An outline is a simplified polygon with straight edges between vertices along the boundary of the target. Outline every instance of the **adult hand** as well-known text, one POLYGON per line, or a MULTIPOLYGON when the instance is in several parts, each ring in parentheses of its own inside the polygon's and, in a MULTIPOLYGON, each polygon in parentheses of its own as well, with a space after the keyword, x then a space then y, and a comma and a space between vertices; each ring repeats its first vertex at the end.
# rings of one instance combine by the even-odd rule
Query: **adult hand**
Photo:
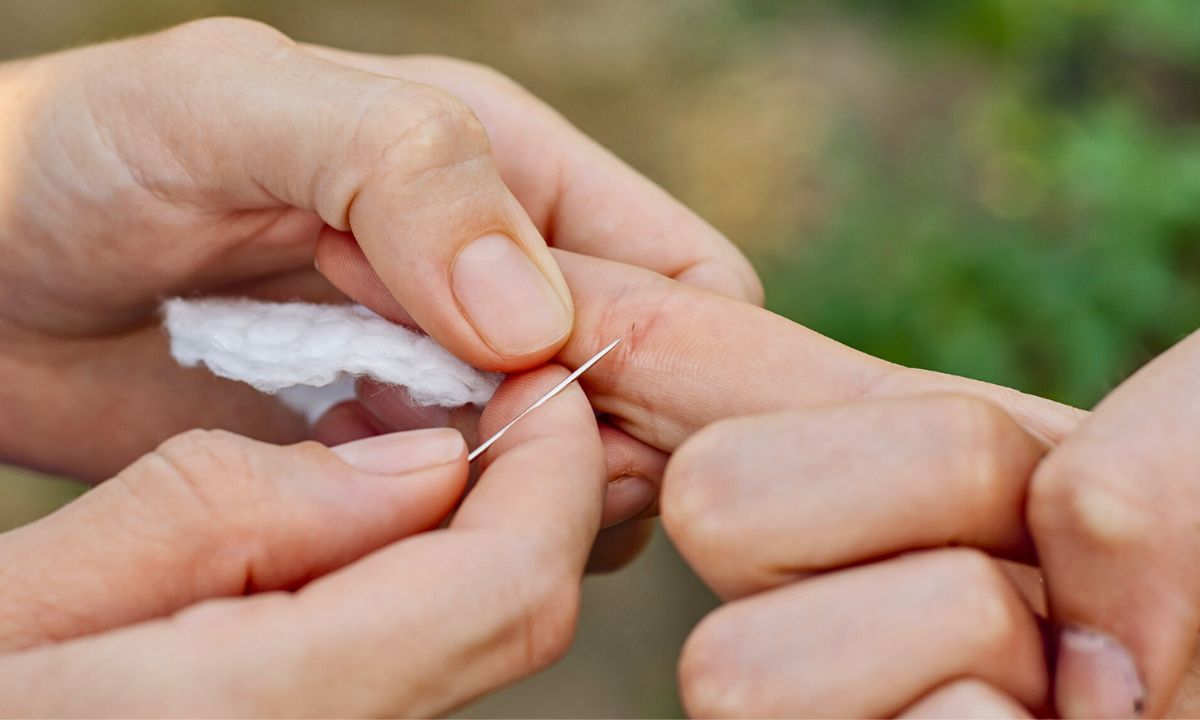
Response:
MULTIPOLYGON (((463 438, 445 428, 379 437, 330 449, 315 443, 280 448, 221 432, 191 432, 170 441, 52 517, 0 536, 0 679, 0 715, 427 716, 453 708, 547 664, 565 651, 573 634, 585 557, 598 525, 603 489, 603 453, 590 406, 574 385, 515 427, 485 455, 480 479, 444 529, 431 531, 456 507, 467 478, 463 438)), ((563 376, 566 371, 555 367, 508 379, 483 417, 484 429, 494 430, 563 376)))
MULTIPOLYGON (((574 294, 578 329, 558 356, 566 366, 578 365, 614 336, 626 338, 616 352, 582 378, 592 403, 612 424, 657 450, 669 452, 702 427, 725 418, 934 393, 963 394, 950 418, 964 417, 967 435, 959 440, 964 455, 1013 464, 1008 474, 1023 481, 1020 492, 992 477, 964 472, 962 504, 946 499, 947 514, 975 518, 991 513, 999 524, 981 524, 977 530, 1025 537, 1022 498, 1042 447, 1054 446, 1072 433, 1087 416, 1084 412, 983 383, 892 365, 860 354, 770 313, 643 273, 615 267, 602 261, 559 253, 558 258, 574 294), (1006 426, 1005 435, 975 447, 970 428, 1006 426), (997 511, 998 492, 1012 504, 1006 512, 997 511), (995 407, 1013 419, 1005 425, 995 407), (994 460, 989 453, 1013 456, 994 460)), ((1176 532, 1124 536, 1130 561, 1108 563, 1099 531, 1109 526, 1076 508, 1123 508, 1123 503, 1105 502, 1105 491, 1115 486, 1104 472, 1094 487, 1085 460, 1090 456, 1114 469, 1153 460, 1178 464, 1160 475, 1175 479, 1187 470, 1188 453, 1140 451, 1137 443, 1177 442, 1188 426, 1188 383, 1159 381, 1163 386, 1148 394, 1143 415, 1173 393, 1179 398, 1171 413, 1153 422, 1130 413, 1144 427, 1121 464, 1094 448, 1074 451, 1077 442, 1119 448, 1118 443, 1083 432, 1051 457, 1030 491, 1038 502, 1029 509, 1040 554, 1050 574, 1052 599, 1061 591, 1067 600, 1055 600, 1056 619, 1084 624, 1134 649, 1135 678, 1148 684, 1147 707, 1156 712, 1163 709, 1195 635, 1192 630, 1178 631, 1192 621, 1193 606, 1183 600, 1197 574, 1184 568, 1190 555, 1163 551, 1165 539, 1187 548, 1176 532), (1095 566, 1136 576, 1127 562, 1140 562, 1155 582, 1143 583, 1075 576, 1069 568, 1095 566), (1154 597, 1169 603, 1166 612, 1155 604, 1154 597), (1113 602, 1115 606, 1096 608, 1096 602, 1113 602), (1089 506, 1094 492, 1102 498, 1089 506)), ((884 493, 873 526, 845 521, 846 532, 900 532, 907 523, 934 524, 928 512, 912 521, 904 502, 884 493)), ((963 550, 952 556, 953 567, 930 572, 975 574, 988 597, 997 594, 1009 610, 1015 608, 983 556, 963 550)), ((687 512, 688 521, 668 521, 678 537, 686 525, 721 524, 730 511, 716 503, 706 512, 687 512)), ((371 391, 362 397, 363 411, 386 417, 388 394, 371 391)), ((1129 513, 1183 513, 1188 503, 1176 508, 1134 499, 1129 513)), ((1137 466, 1127 472, 1136 492, 1159 493, 1160 483, 1136 484, 1148 471, 1137 466)), ((847 442, 864 442, 875 433, 869 421, 842 432, 847 442)), ((1058 693, 1062 711, 1073 714, 1072 697, 1087 697, 1092 688, 1076 692, 1064 686, 1058 693)), ((1101 407, 1105 409, 1147 382, 1141 374, 1101 407)), ((1042 691, 1035 683, 1019 686, 1022 701, 1034 703, 1042 691)), ((1059 671, 1060 685, 1078 681, 1069 661, 1059 671)), ((952 451, 934 442, 931 462, 942 463, 952 451)), ((754 522, 749 514, 724 526, 731 532, 754 522)), ((788 526, 808 543, 808 530, 795 518, 788 526)), ((929 493, 952 493, 956 486, 924 486, 929 493)), ((776 510, 785 513, 795 505, 775 500, 776 510)), ((839 463, 864 451, 846 449, 839 463)), ((1190 527, 1171 514, 1171 528, 1190 527)), ((778 444, 790 448, 795 436, 787 434, 778 444)), ((928 474, 928 478, 948 478, 948 469, 928 474)), ((750 703, 748 713, 771 711, 750 703)), ((733 550, 723 557, 736 564, 739 557, 733 550)), ((917 697, 891 699, 899 707, 917 697)), ((1110 421, 1097 417, 1094 422, 1103 430, 1110 421)), ((1164 372, 1166 378, 1184 372, 1178 368, 1164 372)), ((681 496, 689 482, 675 482, 681 496)), ((1177 489, 1162 497, 1185 497, 1177 489)), ((901 410, 897 422, 911 422, 901 410)), ((845 562, 870 560, 867 554, 845 562)), ((890 552, 906 549, 901 541, 890 552)), ((817 438, 835 435, 821 430, 817 438)))
POLYGON ((1200 713, 1200 667, 1193 656, 1200 622, 1200 450, 1195 429, 1200 426, 1200 333, 1194 333, 1131 377, 1098 405, 1091 417, 1041 464, 1029 489, 1028 520, 1042 565, 1053 619, 1065 629, 1058 640, 1055 691, 1058 710, 1070 717, 1161 715, 1175 697, 1173 712, 1190 717, 1200 713), (1186 682, 1176 691, 1186 671, 1186 682))
POLYGON ((1200 671, 1192 663, 1200 617, 1200 573, 1196 568, 1200 461, 1191 430, 1200 422, 1199 333, 1184 341, 1124 383, 1043 460, 1047 448, 999 407, 964 395, 938 395, 793 410, 717 422, 687 440, 668 465, 662 503, 665 527, 688 561, 720 596, 732 601, 699 625, 684 650, 680 671, 686 705, 694 715, 992 717, 1043 715, 1050 709, 1065 717, 1193 716, 1200 708, 1200 671), (1044 573, 1050 624, 1044 624, 1045 602, 1034 564, 1044 573), (1048 673, 1043 647, 1052 647, 1053 674, 1048 673), (1001 558, 1025 564, 1004 569, 1001 558))
POLYGON ((668 467, 662 502, 664 525, 685 558, 727 603, 709 616, 692 632, 680 659, 681 692, 688 712, 695 716, 980 717, 1028 717, 1047 705, 1048 681, 1038 620, 998 559, 1034 561, 1033 547, 1023 520, 1028 479, 1046 448, 995 405, 964 394, 935 394, 824 406, 723 420, 699 432, 679 449, 668 467))
POLYGON ((612 157, 527 93, 492 71, 466 63, 426 58, 379 58, 300 46, 265 25, 218 18, 195 22, 162 33, 0 66, 0 373, 3 377, 0 459, 98 480, 109 475, 172 434, 194 427, 222 427, 276 442, 299 440, 307 430, 301 419, 252 389, 174 366, 153 317, 162 296, 208 292, 279 298, 345 300, 312 267, 318 244, 352 243, 370 259, 367 271, 388 290, 388 316, 417 324, 465 360, 487 369, 515 370, 543 363, 560 348, 571 328, 574 308, 545 242, 640 265, 752 301, 762 293, 747 263, 723 237, 657 188, 612 157))
MULTIPOLYGON (((577 367, 614 338, 624 341, 580 380, 611 435, 608 467, 611 479, 625 478, 610 487, 608 523, 614 525, 610 532, 626 550, 605 549, 613 557, 628 558, 642 535, 616 524, 653 515, 667 454, 700 428, 722 418, 822 404, 942 391, 964 393, 991 400, 1010 411, 1033 435, 1048 441, 1057 440, 1074 428, 1084 412, 994 385, 926 371, 904 368, 857 352, 770 312, 646 272, 602 260, 554 250, 574 297, 577 329, 557 356, 564 366, 577 367)), ((358 406, 337 408, 337 424, 348 432, 369 435, 393 427, 413 427, 403 396, 388 388, 368 384, 360 393, 358 406)), ((332 280, 370 306, 382 307, 389 296, 379 281, 364 281, 361 273, 330 274, 332 280)), ((330 256, 340 254, 337 269, 366 265, 349 246, 330 246, 330 256)))

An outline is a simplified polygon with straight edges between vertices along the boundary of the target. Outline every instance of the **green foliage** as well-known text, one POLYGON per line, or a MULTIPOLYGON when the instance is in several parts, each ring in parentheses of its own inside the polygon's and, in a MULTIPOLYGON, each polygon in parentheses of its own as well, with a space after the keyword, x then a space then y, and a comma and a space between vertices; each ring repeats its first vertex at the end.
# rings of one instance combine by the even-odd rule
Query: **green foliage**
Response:
POLYGON ((772 308, 865 351, 900 362, 1003 383, 1079 405, 1090 406, 1125 375, 1200 325, 1200 98, 1200 2, 1072 2, 1037 4, 1015 1, 925 2, 857 4, 854 10, 900 26, 911 54, 954 52, 979 65, 982 81, 964 100, 944 110, 933 110, 901 151, 887 150, 861 126, 846 118, 824 153, 822 171, 835 209, 821 236, 807 248, 763 262, 772 308))

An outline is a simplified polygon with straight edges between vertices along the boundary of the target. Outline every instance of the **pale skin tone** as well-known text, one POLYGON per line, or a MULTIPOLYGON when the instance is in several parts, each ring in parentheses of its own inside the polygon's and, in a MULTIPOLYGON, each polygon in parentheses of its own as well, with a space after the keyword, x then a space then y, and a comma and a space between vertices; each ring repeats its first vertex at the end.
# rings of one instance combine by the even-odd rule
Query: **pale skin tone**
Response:
MULTIPOLYGON (((0 369, 6 379, 0 455, 10 460, 109 483, 52 517, 0 538, 0 714, 429 714, 443 712, 553 661, 568 644, 589 549, 602 525, 599 554, 616 563, 638 545, 668 458, 662 504, 668 530, 687 558, 728 604, 697 628, 680 661, 685 703, 694 714, 933 714, 1059 712, 1083 715, 1166 711, 1184 674, 1198 622, 1193 507, 1196 341, 1186 341, 1117 391, 1093 416, 996 386, 888 365, 747 304, 762 298, 748 264, 716 232, 494 72, 448 60, 370 57, 296 45, 261 25, 215 20, 154 36, 0 67, 0 199, 0 309, 0 369), (322 420, 317 443, 281 447, 226 433, 190 433, 158 444, 184 427, 223 427, 277 443, 304 437, 299 419, 251 391, 173 366, 152 317, 160 296, 195 291, 359 301, 424 330, 477 366, 513 371, 554 359, 573 368, 616 336, 626 340, 583 384, 537 412, 487 455, 479 483, 455 513, 467 480, 463 441, 454 431, 380 432, 426 421, 401 399, 372 391, 322 420), (1088 630, 1047 666, 1035 593, 1019 591, 996 557, 1041 563, 1054 622, 1088 630)), ((499 426, 565 372, 554 367, 511 379, 481 419, 481 433, 499 426)))
MULTIPOLYGON (((571 299, 546 243, 629 262, 753 302, 762 300, 759 283, 744 258, 716 231, 511 82, 487 68, 445 59, 369 57, 298 45, 268 27, 240 20, 212 20, 150 36, 0 66, 0 309, 0 459, 107 484, 51 519, 0 537, 4 714, 82 713, 347 714, 437 714, 544 665, 562 652, 570 638, 579 579, 600 523, 616 525, 653 502, 653 487, 632 498, 616 481, 631 465, 659 475, 666 457, 611 427, 601 429, 577 388, 490 453, 496 463, 450 521, 467 481, 463 439, 451 431, 385 437, 359 468, 361 446, 271 445, 302 440, 310 433, 301 420, 269 398, 172 362, 154 313, 162 296, 211 293, 343 302, 347 299, 314 268, 319 245, 349 242, 369 255, 389 284, 388 317, 418 326, 479 367, 510 371, 541 366, 562 346, 574 323, 571 299), (362 663, 375 647, 375 672, 315 699, 314 673, 341 661, 352 648, 362 663), (229 639, 266 649, 246 628, 264 613, 281 617, 277 630, 295 639, 258 656, 229 639), (353 598, 337 627, 318 620, 338 597, 353 598), (185 658, 176 680, 161 674, 163 658, 185 658), (238 657, 260 668, 254 674, 222 673, 238 657), (186 696, 175 687, 196 671, 206 675, 186 696), (96 652, 114 676, 94 676, 96 652), (449 530, 405 539, 449 520, 449 530), (400 641, 422 650, 393 657, 400 641), (215 598, 245 594, 254 599, 209 603, 215 598), (184 432, 197 426, 241 433, 184 432)), ((594 546, 593 565, 610 566, 606 537, 626 542, 638 525, 612 527, 594 546)), ((530 401, 548 380, 515 385, 501 414, 530 401)), ((316 429, 319 440, 337 444, 335 416, 316 429)))
MULTIPOLYGON (((574 385, 489 450, 478 483, 444 529, 428 532, 454 511, 467 479, 465 446, 457 432, 443 429, 392 434, 330 449, 315 442, 281 448, 216 430, 177 436, 61 512, 0 538, 0 715, 383 716, 440 714, 548 664, 569 646, 577 611, 580 577, 599 522, 605 481, 603 450, 593 415, 584 394, 574 385)), ((566 373, 553 367, 509 379, 483 417, 484 428, 497 428, 566 373)))
MULTIPOLYGON (((1195 424, 1200 335, 1189 338, 1118 388, 1092 414, 979 382, 891 365, 839 345, 781 317, 649 274, 566 253, 556 253, 575 298, 578 330, 557 357, 568 366, 583 362, 612 335, 626 338, 615 354, 582 379, 592 404, 622 431, 672 456, 660 501, 668 534, 705 581, 729 603, 699 626, 682 653, 679 678, 689 712, 703 716, 956 716, 1055 713, 1076 717, 1193 714, 1200 677, 1187 669, 1196 634, 1195 510, 1196 467, 1189 431, 1195 424), (1042 648, 1059 644, 1056 669, 1042 648)), ((384 394, 364 392, 361 409, 379 418, 393 411, 384 394)), ((381 284, 375 280, 346 290, 367 303, 381 302, 381 284)))
MULTIPOLYGON (((193 427, 222 428, 278 444, 312 437, 333 445, 351 436, 335 414, 311 433, 299 416, 247 387, 179 367, 168 355, 155 313, 163 296, 206 292, 344 303, 345 297, 314 268, 319 248, 348 242, 369 255, 389 288, 383 315, 422 329, 478 367, 510 371, 538 366, 560 348, 571 328, 574 308, 546 244, 632 263, 751 302, 761 302, 761 288, 750 266, 732 244, 694 214, 608 153, 510 80, 484 67, 444 58, 368 56, 297 44, 267 26, 238 19, 197 21, 159 34, 0 66, 0 242, 6 259, 0 270, 0 388, 0 459, 91 481, 103 480, 172 435, 193 427), (467 250, 482 238, 483 253, 467 250)), ((626 466, 660 474, 666 456, 609 427, 602 428, 614 495, 605 514, 606 527, 638 515, 654 501, 655 487, 627 480, 626 466)), ((615 563, 603 540, 597 549, 596 568, 615 563)), ((356 272, 325 252, 332 273, 356 272)), ((628 540, 635 527, 605 532, 628 540)))
POLYGON ((154 35, 0 66, 0 247, 0 376, 11 379, 1 391, 0 458, 85 479, 104 480, 175 432, 195 427, 221 427, 278 443, 303 439, 307 431, 298 417, 247 388, 174 366, 154 317, 161 297, 204 292, 345 301, 313 267, 318 245, 351 241, 366 254, 389 290, 388 317, 417 325, 476 367, 508 371, 537 367, 561 348, 572 328, 571 296, 546 244, 635 264, 752 302, 761 301, 761 288, 749 264, 726 239, 660 189, 632 171, 514 83, 482 66, 438 58, 382 58, 298 45, 266 25, 219 18, 192 23, 154 35), (121 433, 96 432, 117 424, 121 433))

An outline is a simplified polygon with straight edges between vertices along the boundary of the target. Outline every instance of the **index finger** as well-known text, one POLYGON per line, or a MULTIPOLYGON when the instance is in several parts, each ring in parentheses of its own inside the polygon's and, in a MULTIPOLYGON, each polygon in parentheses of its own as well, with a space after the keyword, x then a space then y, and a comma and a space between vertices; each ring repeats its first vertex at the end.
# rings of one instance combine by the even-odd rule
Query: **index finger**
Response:
POLYGON ((874 398, 952 391, 984 398, 1006 410, 1034 436, 1052 445, 1076 426, 1085 412, 1007 388, 939 373, 902 367, 862 353, 771 312, 679 283, 640 269, 557 250, 553 253, 572 291, 576 309, 576 328, 557 358, 567 366, 578 366, 616 336, 625 339, 606 359, 581 378, 594 407, 631 435, 661 450, 671 451, 698 428, 723 418, 874 398))

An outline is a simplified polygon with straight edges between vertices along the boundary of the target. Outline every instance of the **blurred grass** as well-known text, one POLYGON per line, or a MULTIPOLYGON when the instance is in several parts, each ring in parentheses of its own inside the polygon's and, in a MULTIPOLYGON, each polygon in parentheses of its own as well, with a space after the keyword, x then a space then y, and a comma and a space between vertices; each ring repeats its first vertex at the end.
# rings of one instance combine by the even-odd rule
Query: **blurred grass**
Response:
MULTIPOLYGON (((1132 370, 1200 324, 1200 3, 1183 0, 1060 0, 1031 6, 1021 0, 947 0, 822 2, 689 0, 580 2, 304 2, 234 1, 0 0, 0 56, 12 57, 141 32, 207 14, 256 16, 300 39, 366 51, 444 53, 488 63, 512 75, 606 145, 692 206, 746 248, 764 276, 771 308, 848 344, 892 360, 998 382, 1088 407, 1132 370)), ((589 580, 579 639, 566 662, 467 711, 480 716, 653 716, 678 714, 672 662, 687 631, 713 601, 659 537, 645 557, 616 576, 589 580)), ((16 473, 0 475, 0 530, 39 516, 75 493, 71 486, 16 473)))

